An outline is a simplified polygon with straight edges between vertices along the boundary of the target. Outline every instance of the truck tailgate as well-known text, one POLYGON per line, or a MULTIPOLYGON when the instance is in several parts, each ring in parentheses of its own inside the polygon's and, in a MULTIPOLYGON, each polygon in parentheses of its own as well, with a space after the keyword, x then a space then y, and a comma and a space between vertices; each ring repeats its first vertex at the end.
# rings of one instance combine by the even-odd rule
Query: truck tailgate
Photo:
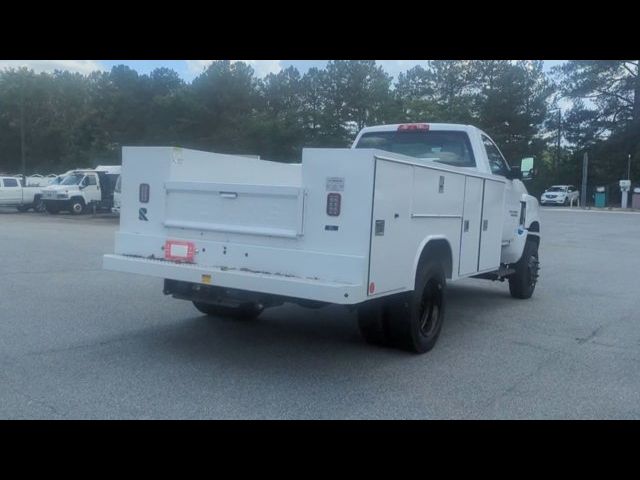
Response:
POLYGON ((165 227, 192 230, 235 233, 295 238, 303 234, 304 192, 302 188, 292 186, 196 182, 188 181, 171 181, 165 183, 166 195, 165 227))

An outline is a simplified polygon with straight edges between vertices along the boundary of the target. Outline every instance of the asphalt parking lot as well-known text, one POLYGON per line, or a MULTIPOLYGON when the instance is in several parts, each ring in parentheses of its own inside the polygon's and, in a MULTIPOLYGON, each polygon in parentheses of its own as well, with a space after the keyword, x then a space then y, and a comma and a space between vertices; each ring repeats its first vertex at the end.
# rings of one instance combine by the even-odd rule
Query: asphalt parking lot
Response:
POLYGON ((101 270, 102 254, 112 252, 117 220, 108 216, 56 216, 0 210, 0 419, 169 418, 424 418, 639 419, 640 409, 640 214, 572 211, 552 207, 542 212, 541 279, 532 300, 512 300, 505 283, 466 279, 449 285, 448 314, 439 342, 431 353, 420 356, 366 345, 358 334, 355 315, 337 306, 313 311, 290 305, 266 311, 257 321, 247 323, 204 317, 189 304, 162 295, 162 280, 101 270))

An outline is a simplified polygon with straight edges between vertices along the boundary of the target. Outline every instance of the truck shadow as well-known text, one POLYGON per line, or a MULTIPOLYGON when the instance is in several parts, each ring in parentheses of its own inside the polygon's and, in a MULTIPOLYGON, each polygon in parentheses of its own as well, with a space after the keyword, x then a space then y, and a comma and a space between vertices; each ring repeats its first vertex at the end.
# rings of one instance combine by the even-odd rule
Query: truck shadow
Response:
POLYGON ((469 279, 448 285, 447 299, 449 308, 454 307, 458 304, 493 304, 497 301, 508 301, 512 298, 509 292, 508 282, 493 282, 485 280, 469 279))
POLYGON ((10 208, 0 207, 0 214, 5 215, 15 215, 23 213, 24 212, 19 212, 18 210, 14 208, 10 208))
POLYGON ((342 307, 332 306, 317 310, 311 310, 291 305, 266 310, 259 319, 251 321, 241 321, 196 314, 173 324, 160 327, 149 327, 137 332, 131 340, 144 350, 153 351, 154 356, 183 359, 204 365, 227 364, 232 363, 235 368, 256 370, 287 369, 291 367, 330 368, 333 364, 337 368, 346 362, 367 365, 373 363, 412 359, 421 363, 431 363, 451 353, 451 348, 456 348, 456 332, 474 326, 480 330, 483 325, 476 317, 477 308, 503 301, 511 302, 508 291, 493 290, 480 283, 478 285, 452 286, 449 293, 450 308, 439 343, 431 353, 422 356, 389 348, 382 348, 369 345, 362 339, 358 331, 356 314, 342 307))

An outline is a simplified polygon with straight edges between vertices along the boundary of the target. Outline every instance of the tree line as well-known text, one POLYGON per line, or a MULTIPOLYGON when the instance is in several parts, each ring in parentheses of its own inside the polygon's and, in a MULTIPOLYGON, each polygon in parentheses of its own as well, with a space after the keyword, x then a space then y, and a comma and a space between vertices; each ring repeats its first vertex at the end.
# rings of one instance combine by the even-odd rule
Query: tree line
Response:
POLYGON ((434 60, 401 73, 395 81, 376 61, 330 61, 324 69, 312 68, 302 75, 294 66, 259 79, 250 66, 242 62, 216 61, 188 84, 172 69, 160 68, 143 75, 124 65, 86 75, 64 71, 37 74, 27 68, 0 71, 0 172, 21 173, 23 154, 28 174, 58 172, 89 165, 120 163, 122 145, 168 145, 225 153, 256 154, 268 159, 286 162, 300 161, 303 147, 347 147, 359 129, 367 125, 421 121, 474 124, 489 133, 513 165, 525 156, 536 156, 541 171, 538 186, 551 183, 580 183, 582 153, 590 152, 590 179, 605 184, 626 177, 627 160, 631 154, 632 178, 640 176, 640 81, 638 61, 570 61, 546 74, 541 61, 473 60, 434 60), (556 109, 565 104, 560 116, 556 109))

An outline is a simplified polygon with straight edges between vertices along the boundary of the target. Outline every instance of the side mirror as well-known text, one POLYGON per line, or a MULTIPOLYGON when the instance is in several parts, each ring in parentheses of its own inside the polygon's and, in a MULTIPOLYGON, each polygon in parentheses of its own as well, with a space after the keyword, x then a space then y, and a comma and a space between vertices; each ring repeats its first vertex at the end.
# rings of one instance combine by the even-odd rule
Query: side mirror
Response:
POLYGON ((532 157, 522 158, 520 167, 521 177, 522 181, 532 180, 537 175, 537 171, 534 167, 534 158, 532 157))

